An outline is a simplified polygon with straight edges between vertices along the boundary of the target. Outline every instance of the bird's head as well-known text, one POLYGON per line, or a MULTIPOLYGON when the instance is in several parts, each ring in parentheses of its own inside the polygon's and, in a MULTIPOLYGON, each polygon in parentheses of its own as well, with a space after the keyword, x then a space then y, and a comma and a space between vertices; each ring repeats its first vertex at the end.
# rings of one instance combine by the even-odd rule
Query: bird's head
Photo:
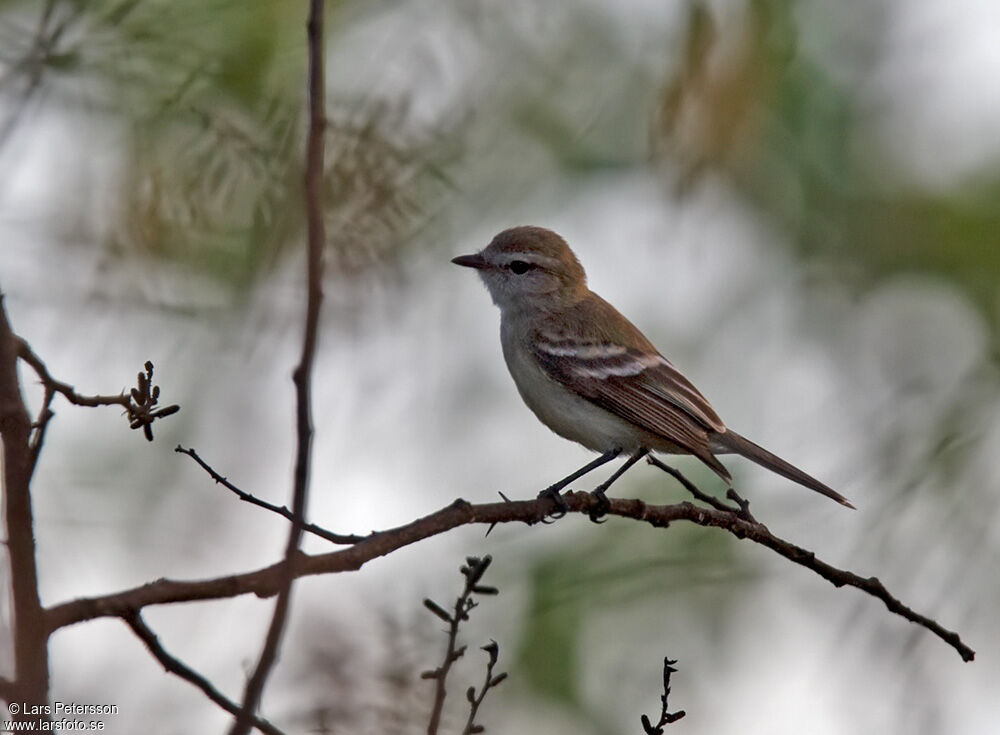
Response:
POLYGON ((587 294, 585 271, 563 237, 547 229, 533 226, 520 226, 505 230, 494 237, 488 246, 476 254, 459 256, 451 261, 456 264, 477 269, 495 304, 503 310, 529 308, 559 309, 573 305, 587 294))

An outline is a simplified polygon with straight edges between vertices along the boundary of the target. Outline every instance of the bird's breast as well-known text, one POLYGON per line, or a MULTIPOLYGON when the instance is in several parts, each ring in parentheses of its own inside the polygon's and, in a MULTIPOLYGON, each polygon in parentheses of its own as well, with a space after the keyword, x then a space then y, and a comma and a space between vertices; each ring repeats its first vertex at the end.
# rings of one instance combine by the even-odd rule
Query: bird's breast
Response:
POLYGON ((510 373, 523 400, 541 422, 557 434, 598 452, 620 449, 630 451, 649 445, 650 437, 639 428, 589 401, 547 375, 534 357, 525 339, 502 326, 501 337, 504 357, 510 373))

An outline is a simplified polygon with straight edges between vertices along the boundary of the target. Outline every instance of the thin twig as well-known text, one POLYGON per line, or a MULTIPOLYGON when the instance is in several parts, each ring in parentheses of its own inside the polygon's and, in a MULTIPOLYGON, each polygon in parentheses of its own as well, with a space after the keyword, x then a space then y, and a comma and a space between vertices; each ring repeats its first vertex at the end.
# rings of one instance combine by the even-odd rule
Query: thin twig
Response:
POLYGON ((467 690, 467 699, 470 704, 470 712, 462 735, 476 735, 483 732, 485 728, 475 723, 475 719, 481 705, 490 689, 494 688, 507 678, 506 672, 493 676, 493 670, 498 660, 499 650, 497 643, 491 640, 490 644, 480 648, 488 654, 487 668, 484 682, 478 694, 473 686, 467 690))
POLYGON ((311 0, 307 27, 308 55, 309 117, 304 187, 307 224, 307 255, 306 262, 307 300, 303 341, 300 359, 293 373, 296 398, 296 433, 297 447, 294 471, 292 511, 293 519, 279 573, 280 584, 273 614, 259 660, 246 686, 239 714, 230 730, 230 735, 248 735, 251 719, 261 699, 266 682, 276 660, 288 615, 295 572, 295 563, 302 537, 307 508, 313 432, 311 416, 311 383, 322 296, 322 256, 326 238, 323 217, 323 188, 325 117, 324 40, 323 20, 324 0, 311 0))
MULTIPOLYGON (((735 536, 766 547, 791 561, 816 573, 837 587, 852 586, 883 602, 890 611, 926 629, 954 648, 965 661, 973 661, 975 653, 957 633, 947 630, 935 621, 914 611, 892 595, 876 577, 865 578, 846 570, 839 569, 817 558, 814 553, 774 535, 763 525, 747 521, 732 512, 700 507, 688 502, 668 505, 651 505, 637 499, 609 498, 608 514, 647 523, 659 529, 679 520, 722 529, 735 536)), ((521 523, 538 524, 554 510, 554 500, 541 499, 473 505, 461 499, 429 515, 393 529, 372 534, 351 547, 318 555, 301 554, 294 562, 295 577, 359 570, 367 562, 419 541, 467 524, 521 523)), ((70 601, 48 609, 45 618, 49 630, 104 616, 120 616, 123 611, 148 605, 232 597, 252 593, 264 597, 278 593, 281 563, 280 563, 256 571, 200 581, 161 580, 114 594, 70 601)), ((567 512, 588 514, 597 501, 587 492, 569 492, 561 497, 567 512)))
POLYGON ((55 414, 50 408, 55 395, 55 389, 50 385, 44 385, 43 392, 43 401, 36 418, 32 423, 32 433, 29 441, 30 463, 30 471, 32 476, 37 465, 48 425, 55 414))
POLYGON ((738 505, 732 506, 701 490, 682 473, 675 468, 650 455, 646 458, 648 463, 671 475, 695 498, 721 511, 732 512, 751 522, 756 522, 755 518, 750 514, 748 504, 744 501, 733 498, 738 505))
POLYGON ((473 594, 496 594, 496 588, 479 585, 492 560, 489 555, 482 558, 469 557, 466 564, 461 569, 465 582, 464 589, 457 599, 450 613, 428 598, 424 600, 425 607, 448 624, 446 649, 441 665, 432 671, 426 671, 421 674, 421 678, 435 680, 435 694, 427 731, 429 735, 436 735, 439 729, 443 707, 447 693, 446 688, 447 678, 454 663, 465 654, 466 646, 458 646, 457 641, 460 624, 469 619, 469 614, 478 604, 473 598, 473 594))
MULTIPOLYGON (((121 615, 123 619, 167 672, 187 681, 202 691, 206 697, 231 714, 238 714, 239 706, 219 692, 208 679, 192 669, 166 651, 155 634, 144 621, 137 610, 121 615)), ((253 726, 267 735, 284 735, 282 731, 262 717, 256 716, 252 718, 253 726)))
POLYGON ((41 383, 46 387, 62 395, 73 405, 88 407, 119 405, 126 409, 130 408, 130 398, 126 392, 113 395, 97 395, 89 396, 80 394, 70 385, 54 378, 49 371, 46 365, 25 340, 18 339, 18 356, 29 364, 38 376, 41 383))
MULTIPOLYGON (((277 514, 289 521, 294 521, 294 514, 285 506, 279 506, 272 504, 244 491, 230 482, 227 478, 219 474, 198 455, 195 450, 186 448, 179 445, 173 451, 190 456, 200 467, 205 470, 214 481, 231 491, 241 500, 277 514)), ((349 545, 357 543, 365 538, 366 536, 337 534, 313 523, 307 523, 302 526, 303 531, 308 532, 332 543, 340 545, 349 545)))
POLYGON ((654 726, 644 713, 640 718, 646 735, 663 735, 665 725, 675 722, 683 718, 687 713, 683 710, 672 713, 668 712, 668 699, 671 691, 670 684, 671 675, 677 671, 672 666, 678 662, 665 657, 663 663, 663 671, 662 678, 663 693, 661 697, 661 711, 659 720, 654 726))
POLYGON ((728 487, 726 494, 727 498, 734 501, 739 507, 738 516, 753 523, 757 523, 758 522, 749 510, 749 501, 743 498, 733 487, 728 487))
POLYGON ((50 408, 55 393, 62 395, 73 405, 84 407, 95 407, 119 405, 123 407, 132 430, 142 429, 147 441, 153 441, 151 424, 155 421, 177 413, 180 409, 178 405, 159 406, 160 387, 153 384, 153 363, 147 360, 137 377, 137 385, 129 391, 114 395, 100 395, 88 396, 77 393, 73 387, 53 377, 45 364, 24 339, 17 338, 18 356, 33 368, 44 388, 43 405, 36 420, 32 426, 34 433, 30 441, 32 460, 32 473, 37 463, 48 424, 54 414, 50 408))

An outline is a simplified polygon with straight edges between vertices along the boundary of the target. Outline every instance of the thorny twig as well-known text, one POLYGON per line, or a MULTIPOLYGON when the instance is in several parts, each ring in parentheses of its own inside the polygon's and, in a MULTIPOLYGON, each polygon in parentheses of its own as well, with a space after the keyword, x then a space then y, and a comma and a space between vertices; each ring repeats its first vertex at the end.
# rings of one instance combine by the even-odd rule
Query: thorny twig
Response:
POLYGON ((493 559, 488 555, 482 558, 468 557, 465 565, 461 567, 461 572, 465 578, 465 586, 450 613, 431 599, 424 599, 424 606, 442 620, 449 624, 445 654, 441 665, 436 669, 421 673, 421 679, 435 679, 435 695, 427 732, 431 735, 436 735, 439 729, 442 711, 446 696, 446 680, 453 664, 465 654, 466 646, 457 646, 457 637, 460 624, 469 619, 469 614, 478 604, 473 598, 474 594, 485 595, 496 595, 499 591, 494 587, 479 584, 493 559))
POLYGON ((641 717, 641 722, 646 735, 663 735, 665 725, 675 722, 684 717, 686 713, 682 710, 672 713, 668 712, 668 698, 670 694, 670 676, 678 671, 672 667, 678 662, 665 657, 663 664, 663 693, 661 697, 661 712, 659 720, 654 726, 644 713, 641 717))
MULTIPOLYGON (((239 499, 277 514, 289 521, 294 521, 294 514, 285 506, 278 506, 270 503, 242 490, 216 471, 200 457, 194 449, 189 449, 178 445, 174 451, 191 457, 216 483, 220 484, 235 494, 239 499)), ((348 535, 335 533, 313 523, 305 523, 302 527, 303 531, 310 533, 337 545, 348 545, 357 543, 366 537, 358 535, 348 535)))

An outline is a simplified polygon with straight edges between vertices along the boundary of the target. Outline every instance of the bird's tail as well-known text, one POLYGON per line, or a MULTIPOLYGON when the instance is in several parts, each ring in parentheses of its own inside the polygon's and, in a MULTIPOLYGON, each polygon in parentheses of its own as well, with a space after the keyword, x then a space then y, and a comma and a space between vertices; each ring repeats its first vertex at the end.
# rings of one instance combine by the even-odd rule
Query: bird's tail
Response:
POLYGON ((729 451, 740 455, 776 473, 801 485, 824 495, 849 508, 855 508, 846 498, 793 465, 731 430, 713 435, 713 450, 729 451))

